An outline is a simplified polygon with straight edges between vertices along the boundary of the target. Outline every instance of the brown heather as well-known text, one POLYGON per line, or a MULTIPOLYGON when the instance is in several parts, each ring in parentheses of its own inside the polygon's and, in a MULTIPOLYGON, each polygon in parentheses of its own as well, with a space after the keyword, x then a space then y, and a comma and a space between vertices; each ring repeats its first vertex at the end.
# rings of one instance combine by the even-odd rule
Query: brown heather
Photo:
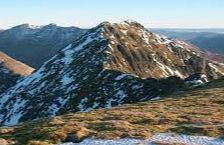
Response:
POLYGON ((54 143, 58 143, 65 140, 69 135, 81 141, 86 138, 90 137, 108 139, 116 139, 128 137, 139 138, 149 138, 156 133, 169 132, 179 133, 193 135, 201 135, 219 137, 224 134, 224 122, 223 118, 224 114, 224 79, 209 83, 205 86, 196 88, 188 91, 174 94, 167 98, 161 100, 125 105, 108 109, 100 109, 85 113, 79 113, 69 114, 52 118, 43 119, 36 121, 26 122, 16 126, 0 129, 0 138, 6 139, 9 142, 16 142, 17 145, 48 145, 54 143))

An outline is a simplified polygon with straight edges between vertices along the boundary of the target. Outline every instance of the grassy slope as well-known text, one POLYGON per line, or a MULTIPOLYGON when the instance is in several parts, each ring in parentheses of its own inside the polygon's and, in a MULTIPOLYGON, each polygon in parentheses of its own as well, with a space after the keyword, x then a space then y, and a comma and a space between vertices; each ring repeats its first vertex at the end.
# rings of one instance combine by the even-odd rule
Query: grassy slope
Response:
POLYGON ((27 65, 21 62, 16 60, 1 52, 0 53, 0 62, 3 61, 5 66, 7 67, 5 68, 7 68, 16 74, 18 74, 22 76, 27 76, 31 74, 34 70, 34 69, 27 65))
POLYGON ((50 143, 56 143, 65 139, 67 135, 73 136, 79 139, 83 139, 87 137, 106 138, 111 139, 129 137, 148 138, 154 134, 164 132, 172 132, 196 135, 202 135, 219 137, 224 134, 224 122, 223 118, 224 114, 224 79, 222 80, 218 80, 203 87, 188 91, 187 93, 181 93, 173 95, 169 98, 158 101, 153 101, 117 107, 109 109, 100 109, 86 113, 78 113, 65 115, 52 118, 29 122, 9 128, 4 129, 0 129, 0 137, 8 140, 15 141, 22 145, 28 144, 37 145, 44 145, 50 143))

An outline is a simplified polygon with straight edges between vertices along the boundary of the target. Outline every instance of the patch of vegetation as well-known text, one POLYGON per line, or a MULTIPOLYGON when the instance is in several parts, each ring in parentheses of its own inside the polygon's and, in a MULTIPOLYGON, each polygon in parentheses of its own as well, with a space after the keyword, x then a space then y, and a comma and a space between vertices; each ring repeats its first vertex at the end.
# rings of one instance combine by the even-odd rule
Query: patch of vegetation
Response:
POLYGON ((202 135, 218 137, 222 136, 224 133, 224 122, 223 118, 224 114, 224 80, 219 80, 186 92, 180 92, 162 100, 145 102, 135 104, 125 105, 108 109, 100 109, 85 113, 79 113, 69 114, 52 118, 48 118, 36 121, 26 122, 12 127, 0 129, 0 138, 5 139, 12 144, 23 145, 29 144, 30 145, 47 145, 67 141, 75 141, 79 142, 84 139, 89 137, 113 139, 128 137, 141 138, 148 138, 156 133, 171 132, 193 135, 202 135))

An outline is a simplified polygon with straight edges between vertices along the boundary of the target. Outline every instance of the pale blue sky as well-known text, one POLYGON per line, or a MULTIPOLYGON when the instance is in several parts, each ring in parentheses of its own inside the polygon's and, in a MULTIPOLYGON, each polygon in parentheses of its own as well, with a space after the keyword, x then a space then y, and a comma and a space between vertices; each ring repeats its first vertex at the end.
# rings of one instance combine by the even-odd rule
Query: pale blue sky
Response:
POLYGON ((92 27, 103 21, 119 22, 128 19, 135 20, 141 23, 147 27, 155 27, 178 28, 224 28, 224 0, 0 0, 0 28, 8 28, 12 26, 24 23, 28 23, 36 25, 44 25, 50 23, 55 23, 59 25, 67 26, 92 27))

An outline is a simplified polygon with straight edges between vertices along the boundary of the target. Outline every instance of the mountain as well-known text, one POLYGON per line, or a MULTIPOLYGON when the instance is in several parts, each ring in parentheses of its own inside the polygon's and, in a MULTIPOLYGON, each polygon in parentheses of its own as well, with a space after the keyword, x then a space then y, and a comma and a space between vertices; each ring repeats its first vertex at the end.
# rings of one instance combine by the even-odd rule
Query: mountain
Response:
POLYGON ((45 26, 34 26, 27 24, 23 24, 18 26, 17 26, 7 30, 0 32, 0 51, 2 51, 10 56, 27 64, 35 68, 39 68, 44 62, 53 56, 63 47, 69 44, 84 33, 86 30, 74 27, 61 27, 54 24, 50 24, 45 26))
POLYGON ((224 33, 224 28, 152 28, 152 31, 156 31, 161 32, 159 31, 174 32, 182 32, 180 33, 189 32, 204 33, 217 33, 221 34, 224 33))
POLYGON ((0 120, 2 124, 9 125, 24 121, 63 114, 70 112, 87 111, 98 108, 106 108, 127 103, 131 103, 164 97, 177 90, 185 87, 183 79, 189 82, 206 82, 210 80, 216 79, 224 75, 224 65, 220 63, 211 61, 197 53, 196 49, 189 47, 180 41, 174 41, 164 37, 161 37, 150 32, 137 22, 129 21, 125 21, 121 23, 113 23, 105 22, 90 30, 49 60, 38 70, 12 87, 6 92, 0 95, 0 120), (197 78, 186 79, 191 76, 197 76, 197 78))
POLYGON ((180 29, 176 30, 170 29, 153 29, 152 31, 159 34, 162 34, 171 38, 176 39, 183 40, 187 42, 191 43, 196 46, 205 51, 209 51, 210 52, 224 55, 224 30, 222 29, 208 30, 196 30, 198 29, 190 30, 184 30, 180 29))
POLYGON ((16 84, 17 81, 23 77, 30 75, 33 71, 34 69, 12 58, 1 52, 0 53, 0 93, 2 93, 8 89, 10 87, 11 87, 16 84))
MULTIPOLYGON (((123 138, 126 139, 142 139, 143 144, 148 144, 169 145, 179 144, 216 145, 222 145, 224 141, 222 136, 224 135, 224 128, 223 123, 224 109, 223 105, 224 99, 224 78, 207 83, 202 86, 183 92, 176 93, 171 95, 167 98, 160 100, 144 102, 133 104, 124 105, 108 109, 98 109, 90 112, 72 113, 51 118, 46 118, 24 123, 11 127, 4 127, 0 128, 0 138, 6 139, 8 143, 16 143, 16 145, 25 145, 29 144, 36 145, 45 144, 43 145, 57 144, 63 142, 74 142, 74 144, 78 142, 82 145, 95 144, 91 142, 97 139, 104 139, 105 143, 101 144, 108 144, 107 139, 116 141, 123 138), (172 136, 179 134, 183 137, 185 137, 184 142, 179 142, 179 138, 174 140, 165 136, 160 136, 153 140, 153 136, 159 136, 162 133, 176 133, 172 136), (202 136, 217 137, 213 139, 210 139, 211 143, 204 143, 205 137, 201 138, 199 143, 195 140, 196 136, 202 136), (195 139, 188 140, 185 135, 191 135, 195 136, 195 139), (154 143, 147 143, 151 141, 154 143), (92 141, 87 143, 88 140, 92 141)), ((131 144, 130 142, 122 144, 131 144)))
POLYGON ((209 36, 203 35, 193 39, 187 40, 191 43, 197 46, 213 53, 222 54, 224 55, 224 34, 216 34, 212 35, 207 35, 209 36))

